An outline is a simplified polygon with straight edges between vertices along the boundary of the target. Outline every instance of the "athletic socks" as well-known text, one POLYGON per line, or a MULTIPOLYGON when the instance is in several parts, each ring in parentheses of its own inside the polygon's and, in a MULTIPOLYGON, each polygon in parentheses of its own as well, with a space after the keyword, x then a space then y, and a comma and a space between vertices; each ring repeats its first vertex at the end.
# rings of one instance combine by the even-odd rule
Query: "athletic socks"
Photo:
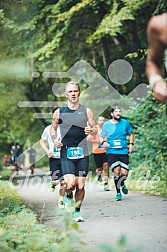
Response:
POLYGON ((124 175, 120 175, 122 176, 114 176, 114 181, 117 193, 120 193, 120 187, 123 187, 124 185, 124 181, 125 181, 127 177, 124 175))
POLYGON ((124 181, 125 181, 127 177, 125 175, 121 175, 119 178, 119 183, 120 181, 122 188, 124 185, 124 181))
POLYGON ((73 193, 72 192, 68 192, 66 196, 68 198, 73 198, 73 193))
POLYGON ((75 210, 76 212, 80 212, 80 208, 78 207, 76 207, 75 210))
POLYGON ((120 193, 120 186, 118 182, 119 182, 119 178, 121 177, 117 176, 114 176, 114 181, 117 193, 120 193))

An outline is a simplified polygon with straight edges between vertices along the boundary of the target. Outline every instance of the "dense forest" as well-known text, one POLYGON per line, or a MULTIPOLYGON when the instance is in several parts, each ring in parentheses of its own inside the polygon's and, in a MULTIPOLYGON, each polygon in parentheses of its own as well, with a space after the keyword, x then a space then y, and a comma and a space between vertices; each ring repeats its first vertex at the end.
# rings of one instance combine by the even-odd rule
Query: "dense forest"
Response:
POLYGON ((135 135, 135 152, 132 156, 131 167, 146 167, 152 169, 154 174, 158 174, 165 182, 167 177, 165 166, 167 159, 166 149, 167 137, 166 129, 167 123, 165 104, 156 104, 146 87, 147 82, 145 71, 145 67, 148 45, 146 33, 147 23, 151 16, 167 11, 167 2, 163 0, 36 0, 2 0, 0 4, 0 96, 0 148, 1 156, 9 152, 11 144, 15 141, 20 143, 25 150, 27 142, 34 143, 38 141, 45 126, 51 122, 51 111, 53 107, 66 102, 63 93, 63 84, 73 76, 79 80, 83 94, 81 98, 81 102, 92 108, 96 119, 99 114, 103 114, 109 118, 109 110, 113 103, 119 102, 125 111, 125 115, 133 126, 135 135), (140 91, 142 82, 144 94, 140 91), (115 77, 111 76, 114 68, 115 77), (123 62, 123 70, 121 67, 123 62))

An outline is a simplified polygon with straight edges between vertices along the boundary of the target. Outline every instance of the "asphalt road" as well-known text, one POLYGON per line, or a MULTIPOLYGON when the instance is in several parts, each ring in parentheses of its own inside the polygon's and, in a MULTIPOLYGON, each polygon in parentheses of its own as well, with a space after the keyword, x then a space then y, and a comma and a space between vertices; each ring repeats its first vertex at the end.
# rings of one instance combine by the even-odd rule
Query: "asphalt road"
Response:
MULTIPOLYGON (((86 183, 86 195, 82 207, 82 214, 85 220, 85 221, 79 224, 80 230, 84 231, 78 235, 86 243, 83 248, 94 248, 93 251, 101 251, 94 247, 99 243, 111 244, 115 244, 122 235, 126 236, 128 248, 136 247, 140 247, 142 252, 167 252, 167 198, 163 197, 147 195, 130 191, 128 195, 124 196, 122 202, 117 202, 114 200, 115 194, 114 187, 109 192, 105 192, 102 185, 89 182, 86 183)), ((39 176, 23 181, 19 181, 17 189, 26 201, 38 215, 40 222, 49 225, 58 225, 58 220, 64 213, 64 211, 57 211, 58 191, 58 187, 55 192, 49 192, 48 185, 48 177, 43 178, 39 176)))

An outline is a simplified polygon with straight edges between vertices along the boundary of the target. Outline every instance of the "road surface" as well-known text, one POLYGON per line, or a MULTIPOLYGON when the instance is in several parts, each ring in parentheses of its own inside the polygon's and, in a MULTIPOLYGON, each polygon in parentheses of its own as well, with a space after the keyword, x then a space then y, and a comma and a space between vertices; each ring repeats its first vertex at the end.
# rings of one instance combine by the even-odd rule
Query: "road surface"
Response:
MULTIPOLYGON (((114 200, 115 194, 114 188, 111 188, 110 192, 104 192, 102 184, 96 184, 91 182, 87 182, 86 187, 86 194, 82 209, 82 214, 85 220, 85 221, 78 225, 83 232, 79 235, 86 244, 85 247, 89 247, 94 248, 98 244, 103 243, 114 244, 119 239, 121 235, 126 235, 128 246, 129 248, 136 247, 140 247, 142 252, 167 252, 167 197, 152 196, 140 193, 130 191, 128 195, 124 196, 122 202, 117 202, 114 200)), ((41 223, 48 225, 57 225, 57 221, 64 212, 57 211, 58 187, 55 192, 49 192, 48 186, 49 182, 46 178, 38 176, 32 176, 32 178, 25 181, 19 182, 19 186, 17 188, 19 192, 36 213, 37 213, 41 223)), ((95 252, 101 250, 94 249, 95 252)))

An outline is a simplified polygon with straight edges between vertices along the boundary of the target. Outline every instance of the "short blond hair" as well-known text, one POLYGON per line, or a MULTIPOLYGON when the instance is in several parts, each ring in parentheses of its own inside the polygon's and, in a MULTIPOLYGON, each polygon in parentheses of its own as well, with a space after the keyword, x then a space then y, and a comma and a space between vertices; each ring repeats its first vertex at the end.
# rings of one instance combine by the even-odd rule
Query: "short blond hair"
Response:
POLYGON ((69 81, 66 85, 65 91, 66 89, 67 91, 67 87, 70 85, 75 85, 79 88, 78 89, 80 93, 80 88, 79 84, 75 81, 69 81))

